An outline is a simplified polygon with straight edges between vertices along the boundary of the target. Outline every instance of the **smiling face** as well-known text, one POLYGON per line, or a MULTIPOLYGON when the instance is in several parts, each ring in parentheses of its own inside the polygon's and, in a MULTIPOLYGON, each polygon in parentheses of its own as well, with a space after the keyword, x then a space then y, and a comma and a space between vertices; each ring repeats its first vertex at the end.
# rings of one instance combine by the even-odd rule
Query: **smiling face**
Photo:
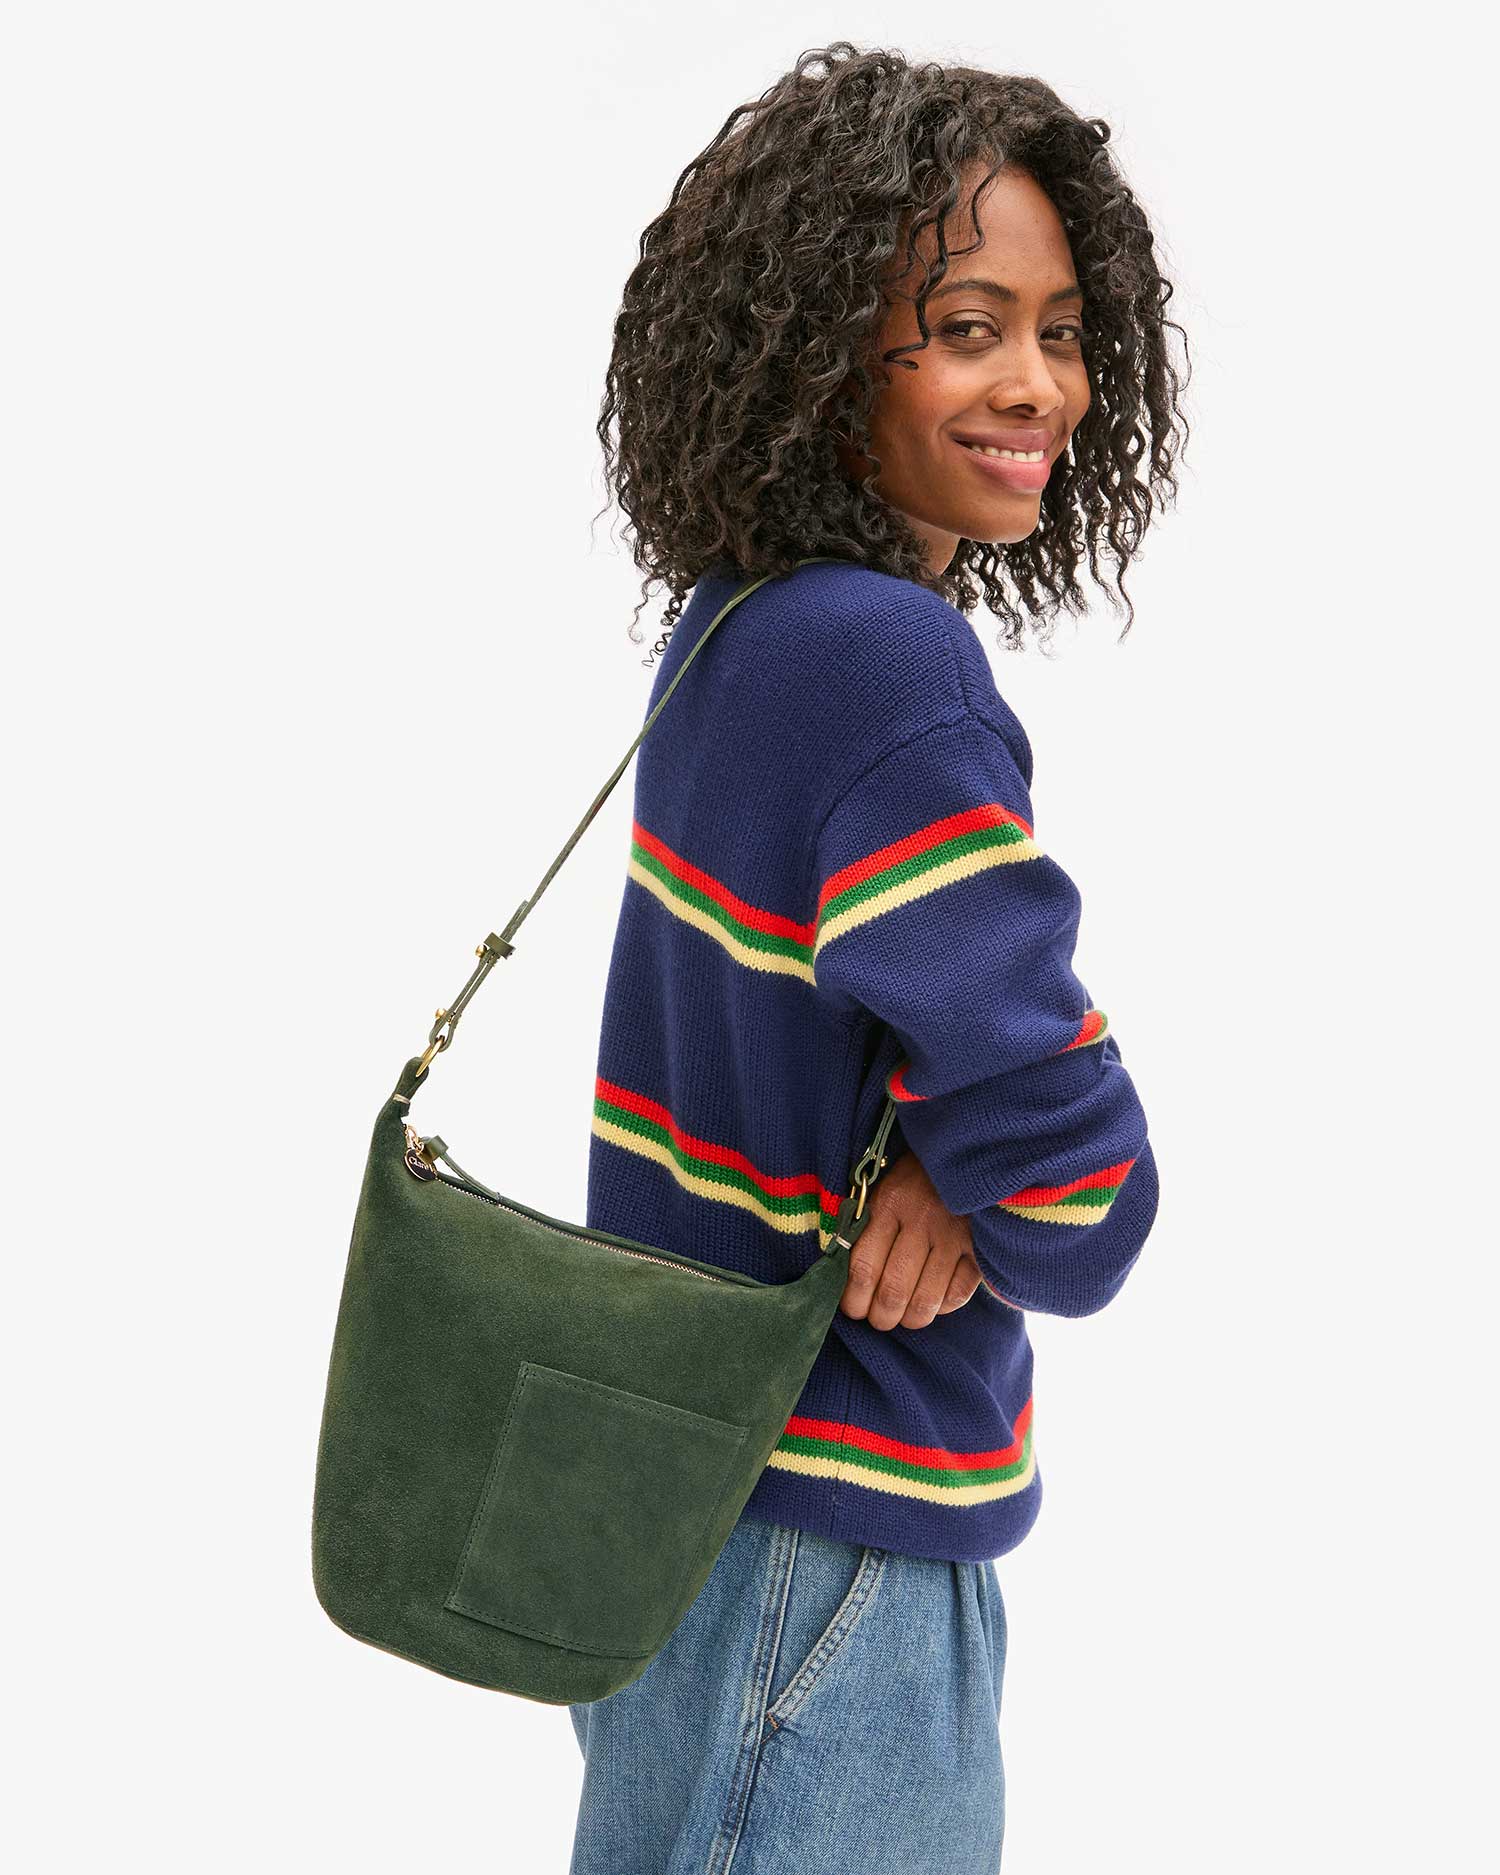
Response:
MULTIPOLYGON (((1060 216, 1041 186, 1025 172, 1009 171, 995 177, 977 207, 984 245, 977 247, 966 207, 948 218, 949 272, 927 299, 928 346, 890 364, 870 418, 870 441, 882 464, 870 488, 901 513, 927 545, 932 570, 946 570, 962 538, 995 544, 1022 541, 1039 525, 1041 490, 1090 403, 1090 390, 1081 343, 1083 301, 1060 216), (1011 452, 1010 458, 976 453, 975 443, 1011 452)), ((880 353, 921 340, 913 303, 922 272, 888 282, 894 301, 875 340, 877 382, 880 353)), ((858 479, 872 466, 854 447, 840 442, 837 453, 846 470, 858 479)), ((930 265, 937 257, 935 230, 927 229, 918 245, 930 265)), ((965 174, 966 192, 984 175, 983 165, 965 174)))

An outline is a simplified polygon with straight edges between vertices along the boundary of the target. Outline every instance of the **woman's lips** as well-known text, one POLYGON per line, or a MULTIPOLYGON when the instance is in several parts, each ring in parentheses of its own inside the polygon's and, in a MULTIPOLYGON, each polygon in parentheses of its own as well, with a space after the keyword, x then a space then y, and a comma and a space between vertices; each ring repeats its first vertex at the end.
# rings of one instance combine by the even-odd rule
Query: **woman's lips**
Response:
POLYGON ((1012 489, 1025 492, 1038 492, 1044 488, 1049 477, 1051 464, 1046 458, 1033 462, 985 455, 979 451, 955 440, 954 446, 989 479, 1012 489))

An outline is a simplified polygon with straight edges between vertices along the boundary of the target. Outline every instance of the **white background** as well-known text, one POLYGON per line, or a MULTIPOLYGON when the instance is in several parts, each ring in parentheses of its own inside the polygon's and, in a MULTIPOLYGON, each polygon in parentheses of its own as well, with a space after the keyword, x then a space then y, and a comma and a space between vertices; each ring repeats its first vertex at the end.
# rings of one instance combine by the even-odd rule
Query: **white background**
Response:
MULTIPOLYGON (((965 38, 896 6, 559 5, 509 19, 479 4, 50 5, 7 10, 0 78, 8 919, 8 1677, 22 1732, 21 1869, 565 1870, 581 1767, 567 1712, 461 1687, 348 1640, 314 1602, 307 1537, 324 1368, 370 1123, 481 938, 528 894, 640 725, 656 606, 628 636, 638 578, 608 517, 593 430, 614 312, 642 228, 731 109, 830 38, 1043 75, 1078 109, 1101 115, 1160 236, 1196 361, 1182 497, 1130 577, 1138 623, 1123 645, 1104 601, 1045 656, 1004 654, 985 615, 975 624, 1032 739, 1044 837, 1085 895, 1077 967, 1111 1021, 1151 1119, 1164 1196, 1147 1253, 1114 1306, 1081 1323, 1036 1319, 1043 1520, 999 1570, 1012 1632, 1002 1732, 1010 1784, 1006 1872, 1475 1869, 1490 1862, 1495 1303, 1492 852, 1489 518, 1471 491, 1494 451, 1493 344, 1478 196, 1478 50, 1452 11, 1428 6, 1387 39, 1365 8, 1150 5, 971 14, 965 38)), ((582 1216, 598 1009, 624 870, 631 770, 553 885, 427 1090, 426 1116, 484 1178, 554 1214, 582 1216)))

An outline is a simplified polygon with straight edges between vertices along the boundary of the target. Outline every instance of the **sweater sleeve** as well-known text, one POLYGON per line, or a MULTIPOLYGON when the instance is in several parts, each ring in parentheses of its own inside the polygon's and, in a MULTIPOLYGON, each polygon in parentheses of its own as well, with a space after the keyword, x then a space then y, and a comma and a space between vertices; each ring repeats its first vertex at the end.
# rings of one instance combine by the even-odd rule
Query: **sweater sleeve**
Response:
POLYGON ((1038 845, 1027 781, 1009 738, 971 714, 928 730, 889 753, 850 785, 823 818, 814 842, 818 888, 812 963, 817 990, 841 1010, 864 1010, 890 1026, 904 1052, 886 1081, 906 1139, 950 1212, 969 1217, 976 1260, 988 1293, 1013 1307, 1068 1316, 1089 1314, 1112 1300, 1141 1251, 1157 1209, 1158 1181, 1145 1115, 1109 1023, 1071 967, 1082 902, 1070 875, 1038 845))

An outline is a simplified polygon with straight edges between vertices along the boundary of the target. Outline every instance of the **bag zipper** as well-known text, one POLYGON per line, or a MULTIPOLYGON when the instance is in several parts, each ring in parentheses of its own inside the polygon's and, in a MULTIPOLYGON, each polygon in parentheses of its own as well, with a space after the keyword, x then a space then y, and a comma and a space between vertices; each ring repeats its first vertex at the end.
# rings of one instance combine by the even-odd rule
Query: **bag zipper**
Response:
MULTIPOLYGON (((406 1167, 413 1176, 426 1182, 439 1181, 464 1194, 522 1217, 533 1223, 543 1223, 537 1217, 497 1196, 484 1192, 450 1175, 440 1172, 423 1156, 419 1139, 408 1123, 406 1128, 408 1144, 404 1156, 406 1167)), ((670 1258, 632 1250, 592 1237, 565 1231, 549 1224, 542 1224, 553 1235, 625 1256, 662 1265, 711 1282, 737 1286, 730 1279, 713 1275, 670 1258)))

